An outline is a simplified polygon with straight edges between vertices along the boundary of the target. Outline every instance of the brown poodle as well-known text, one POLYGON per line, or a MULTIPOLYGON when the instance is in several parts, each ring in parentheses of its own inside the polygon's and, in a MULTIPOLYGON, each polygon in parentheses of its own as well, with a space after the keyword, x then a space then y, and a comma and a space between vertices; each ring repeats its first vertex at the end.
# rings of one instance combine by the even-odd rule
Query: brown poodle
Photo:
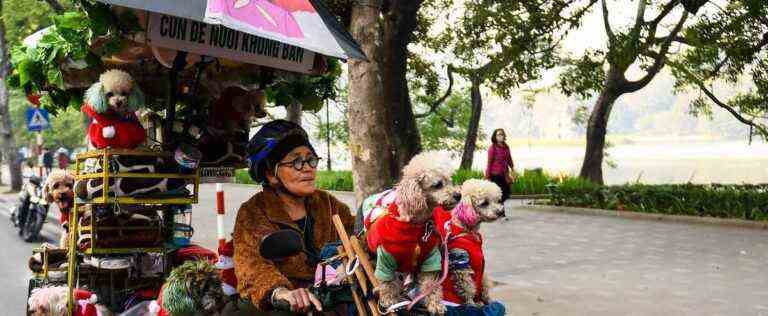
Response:
POLYGON ((75 179, 72 174, 65 170, 54 170, 47 178, 43 187, 43 193, 46 200, 49 204, 54 203, 58 206, 60 213, 60 217, 59 217, 61 224, 64 229, 61 237, 60 244, 61 248, 66 246, 66 240, 69 217, 70 212, 74 205, 74 194, 73 190, 75 179))

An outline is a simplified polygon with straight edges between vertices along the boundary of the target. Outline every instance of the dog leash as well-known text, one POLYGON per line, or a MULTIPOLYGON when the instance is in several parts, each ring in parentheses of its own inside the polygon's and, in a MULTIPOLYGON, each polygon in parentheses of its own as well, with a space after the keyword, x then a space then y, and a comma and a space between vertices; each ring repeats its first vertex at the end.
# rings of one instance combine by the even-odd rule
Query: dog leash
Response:
MULTIPOLYGON (((409 311, 420 301, 440 287, 447 277, 448 273, 448 265, 449 261, 448 254, 448 243, 450 239, 451 235, 450 224, 449 220, 445 225, 446 236, 441 239, 442 248, 443 252, 442 269, 441 276, 438 282, 432 284, 426 289, 422 291, 408 304, 407 309, 409 311)), ((433 226, 431 230, 434 230, 433 226)))

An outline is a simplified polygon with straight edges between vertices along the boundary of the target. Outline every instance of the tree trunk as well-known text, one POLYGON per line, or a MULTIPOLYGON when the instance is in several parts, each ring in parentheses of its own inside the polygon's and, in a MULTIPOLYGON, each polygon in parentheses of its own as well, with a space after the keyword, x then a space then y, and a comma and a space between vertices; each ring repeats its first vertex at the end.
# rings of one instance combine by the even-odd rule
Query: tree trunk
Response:
POLYGON ((467 134, 466 138, 460 166, 461 169, 470 169, 472 168, 474 153, 475 153, 480 120, 482 111, 482 98, 480 90, 480 79, 472 79, 471 96, 472 110, 467 134))
POLYGON ((391 171, 394 177, 399 177, 400 169, 409 162, 411 158, 421 151, 421 140, 410 97, 407 77, 408 45, 412 42, 414 32, 417 26, 417 14, 422 4, 423 0, 389 0, 386 7, 388 12, 384 15, 383 32, 383 39, 384 89, 385 100, 392 119, 390 123, 391 133, 395 147, 395 155, 398 163, 391 171))
MULTIPOLYGON (((0 116, 2 119, 2 148, 5 158, 9 165, 11 181, 11 190, 16 191, 20 190, 22 184, 21 165, 17 158, 18 153, 13 136, 12 123, 9 107, 8 96, 8 92, 6 84, 6 78, 9 71, 9 65, 7 43, 5 36, 5 29, 4 24, 0 23, 0 116)), ((2 14, 2 0, 0 0, 0 14, 2 14)))
POLYGON ((580 173, 580 177, 601 185, 604 183, 603 178, 602 168, 605 146, 605 138, 607 131, 607 126, 613 104, 618 98, 621 95, 609 86, 606 86, 599 96, 593 109, 588 122, 586 138, 586 149, 583 163, 580 173))
POLYGON ((350 148, 352 159, 354 185, 357 202, 361 203, 364 197, 383 190, 392 184, 391 170, 395 163, 394 150, 389 133, 391 122, 387 109, 388 105, 384 100, 382 72, 380 8, 356 3, 353 7, 350 31, 353 37, 361 46, 369 61, 350 59, 349 68, 348 116, 350 139, 350 148))
POLYGON ((302 123, 302 105, 299 101, 293 100, 286 108, 287 113, 286 120, 293 122, 299 125, 303 124, 302 123))

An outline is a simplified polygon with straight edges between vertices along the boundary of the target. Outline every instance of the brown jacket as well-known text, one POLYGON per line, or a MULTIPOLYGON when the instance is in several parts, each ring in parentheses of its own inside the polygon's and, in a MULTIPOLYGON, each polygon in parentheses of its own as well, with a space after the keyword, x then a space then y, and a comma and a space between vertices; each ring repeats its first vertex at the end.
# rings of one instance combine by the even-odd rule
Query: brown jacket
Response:
MULTIPOLYGON (((309 281, 314 277, 315 267, 307 265, 307 257, 304 253, 276 262, 268 261, 260 256, 259 251, 260 242, 265 235, 280 229, 279 223, 298 229, 282 206, 282 202, 273 189, 265 188, 243 204, 238 212, 233 234, 234 244, 234 259, 235 271, 238 281, 238 291, 241 297, 248 299, 258 308, 262 310, 269 308, 268 301, 272 290, 278 287, 295 288, 297 282, 309 281)), ((339 240, 331 220, 332 214, 339 214, 348 232, 352 231, 354 220, 348 207, 327 192, 318 190, 310 198, 307 211, 314 220, 314 240, 316 248, 321 249, 324 244, 339 240)))

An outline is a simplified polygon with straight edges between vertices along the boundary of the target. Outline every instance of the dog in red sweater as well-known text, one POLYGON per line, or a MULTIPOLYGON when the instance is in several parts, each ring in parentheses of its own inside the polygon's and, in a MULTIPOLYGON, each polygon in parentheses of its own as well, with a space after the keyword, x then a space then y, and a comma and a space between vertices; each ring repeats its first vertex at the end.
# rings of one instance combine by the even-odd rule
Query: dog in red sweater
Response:
POLYGON ((484 222, 491 222, 505 216, 501 190, 498 186, 490 181, 472 179, 467 181, 461 186, 462 200, 451 212, 443 211, 435 211, 435 223, 442 237, 447 238, 449 262, 449 276, 443 283, 443 296, 445 300, 453 304, 478 306, 490 303, 488 280, 485 276, 485 260, 482 248, 483 239, 479 231, 480 224, 484 222))
POLYGON ((85 100, 82 110, 91 120, 88 131, 88 138, 92 146, 98 149, 109 148, 133 149, 145 142, 146 133, 134 112, 144 105, 144 98, 143 94, 129 74, 120 70, 109 70, 101 75, 99 81, 95 83, 86 91, 85 100))
POLYGON ((445 313, 445 306, 441 305, 442 295, 438 283, 441 271, 440 239, 432 224, 433 214, 436 209, 442 209, 440 203, 452 200, 458 201, 460 197, 451 182, 452 170, 444 155, 434 152, 428 152, 415 156, 403 170, 403 177, 394 190, 394 202, 385 207, 379 215, 366 221, 367 234, 366 238, 369 250, 376 255, 376 266, 375 277, 382 283, 376 290, 379 296, 379 304, 388 309, 398 303, 408 300, 404 286, 405 276, 415 276, 417 291, 426 291, 421 295, 425 295, 423 302, 429 314, 438 315, 445 313))

